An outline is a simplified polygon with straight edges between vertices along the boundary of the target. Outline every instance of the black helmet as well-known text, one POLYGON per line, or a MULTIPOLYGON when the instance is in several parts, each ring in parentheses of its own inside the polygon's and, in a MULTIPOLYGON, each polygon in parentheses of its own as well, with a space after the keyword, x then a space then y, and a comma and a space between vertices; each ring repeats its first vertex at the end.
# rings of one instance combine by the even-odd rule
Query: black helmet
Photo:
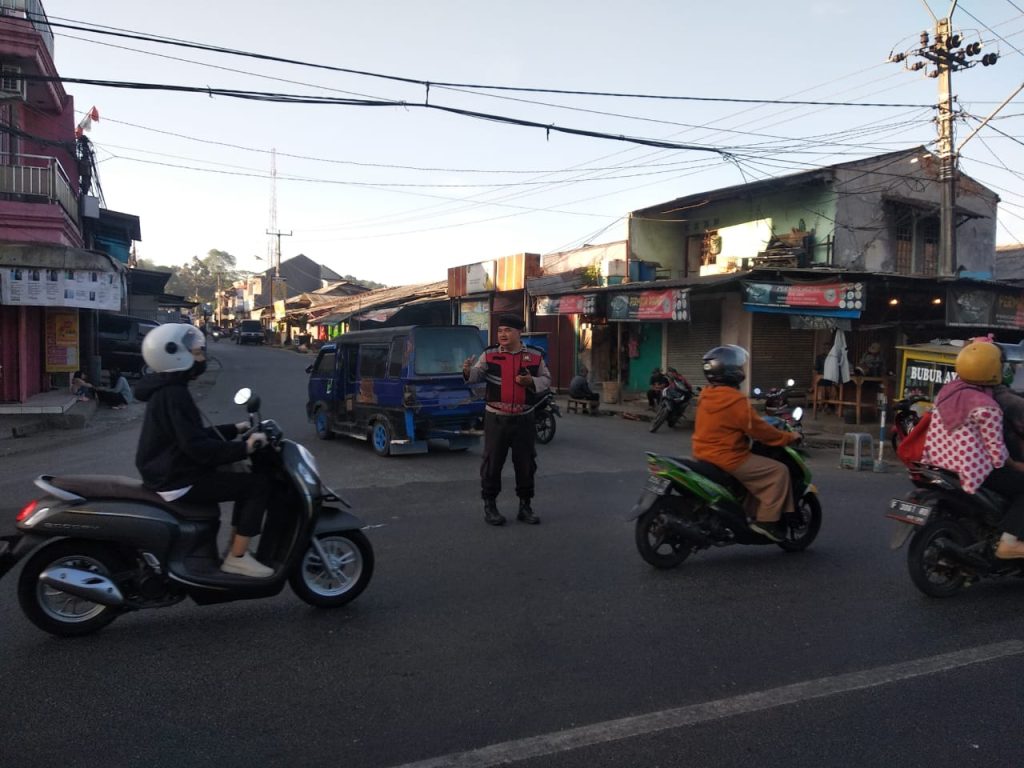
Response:
POLYGON ((706 378, 710 383, 737 386, 745 379, 745 373, 743 369, 749 359, 749 355, 745 349, 736 345, 725 345, 713 348, 703 356, 703 371, 706 378))

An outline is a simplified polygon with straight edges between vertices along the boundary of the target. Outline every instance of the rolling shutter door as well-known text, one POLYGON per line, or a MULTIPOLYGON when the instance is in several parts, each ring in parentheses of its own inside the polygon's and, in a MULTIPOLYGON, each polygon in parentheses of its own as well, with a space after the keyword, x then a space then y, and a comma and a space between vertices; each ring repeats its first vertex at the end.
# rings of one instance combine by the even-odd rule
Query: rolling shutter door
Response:
POLYGON ((790 329, 789 316, 782 314, 754 313, 752 320, 751 379, 750 388, 759 387, 765 390, 782 386, 789 377, 795 380, 797 389, 806 390, 810 388, 815 356, 814 331, 790 329))
POLYGON ((702 356, 710 349, 720 344, 721 334, 721 298, 697 299, 691 295, 690 300, 691 322, 667 322, 667 365, 675 368, 696 387, 705 383, 702 367, 702 356))

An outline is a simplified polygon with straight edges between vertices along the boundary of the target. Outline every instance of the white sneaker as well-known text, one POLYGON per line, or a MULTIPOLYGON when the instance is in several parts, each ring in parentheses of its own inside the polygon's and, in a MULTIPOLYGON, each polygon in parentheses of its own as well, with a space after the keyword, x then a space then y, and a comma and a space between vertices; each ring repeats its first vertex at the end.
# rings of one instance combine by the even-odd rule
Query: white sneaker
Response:
POLYGON ((255 578, 266 578, 273 575, 274 569, 262 564, 258 561, 247 551, 243 556, 237 557, 229 554, 224 560, 221 566, 220 570, 225 573, 255 578))

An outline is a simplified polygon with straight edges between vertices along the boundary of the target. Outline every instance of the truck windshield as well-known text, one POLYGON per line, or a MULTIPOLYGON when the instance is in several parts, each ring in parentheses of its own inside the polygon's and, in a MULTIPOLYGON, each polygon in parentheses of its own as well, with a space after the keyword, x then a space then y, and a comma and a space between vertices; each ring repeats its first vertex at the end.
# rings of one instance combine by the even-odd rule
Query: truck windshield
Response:
POLYGON ((420 375, 438 375, 461 374, 463 362, 470 357, 476 358, 482 353, 483 346, 478 329, 470 327, 422 327, 416 329, 414 335, 415 353, 415 374, 420 375))

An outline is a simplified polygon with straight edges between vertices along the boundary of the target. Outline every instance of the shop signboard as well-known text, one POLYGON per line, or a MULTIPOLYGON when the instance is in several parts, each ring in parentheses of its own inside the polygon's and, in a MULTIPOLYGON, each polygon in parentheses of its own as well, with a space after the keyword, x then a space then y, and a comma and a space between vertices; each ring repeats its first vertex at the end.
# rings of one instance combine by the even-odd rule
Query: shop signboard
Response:
POLYGON ((933 401, 942 386, 956 379, 955 361, 961 347, 933 344, 923 344, 897 347, 903 352, 900 381, 897 397, 906 397, 912 394, 923 394, 933 401))
POLYGON ((1024 329, 1024 296, 981 289, 965 289, 949 288, 946 303, 947 326, 1015 330, 1024 329))
POLYGON ((495 261, 489 261, 480 263, 468 265, 466 269, 466 289, 468 294, 490 292, 494 291, 495 287, 494 277, 495 273, 495 261))
POLYGON ((537 301, 537 315, 543 316, 560 315, 592 315, 597 314, 598 298, 597 294, 572 294, 568 295, 549 297, 539 297, 537 301))
POLYGON ((122 302, 122 277, 118 273, 95 270, 75 270, 33 267, 2 267, 0 271, 0 303, 9 305, 82 308, 113 311, 120 311, 122 302))
POLYGON ((79 369, 79 332, 78 311, 74 309, 53 309, 47 308, 45 316, 45 369, 47 373, 73 372, 79 369))
POLYGON ((608 311, 607 315, 609 320, 633 322, 658 321, 690 321, 688 289, 666 289, 658 291, 646 291, 611 294, 608 301, 608 311))
POLYGON ((859 282, 847 282, 798 284, 743 281, 742 286, 744 303, 748 311, 838 317, 859 318, 866 304, 866 292, 864 284, 859 282))

